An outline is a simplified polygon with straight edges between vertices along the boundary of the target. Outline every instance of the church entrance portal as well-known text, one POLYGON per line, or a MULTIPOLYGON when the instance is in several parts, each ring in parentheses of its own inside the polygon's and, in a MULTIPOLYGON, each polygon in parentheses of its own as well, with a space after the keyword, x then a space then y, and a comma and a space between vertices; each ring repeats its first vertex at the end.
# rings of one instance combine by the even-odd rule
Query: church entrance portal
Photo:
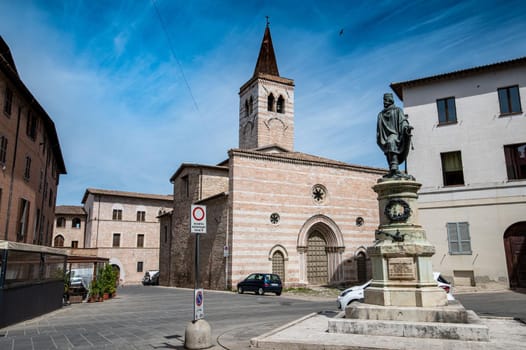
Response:
POLYGON ((526 288, 526 222, 519 222, 509 227, 504 234, 504 242, 509 281, 510 283, 510 288, 526 288))
POLYGON ((318 231, 314 231, 309 234, 307 245, 307 277, 309 284, 320 285, 328 283, 328 267, 327 244, 322 234, 318 231))

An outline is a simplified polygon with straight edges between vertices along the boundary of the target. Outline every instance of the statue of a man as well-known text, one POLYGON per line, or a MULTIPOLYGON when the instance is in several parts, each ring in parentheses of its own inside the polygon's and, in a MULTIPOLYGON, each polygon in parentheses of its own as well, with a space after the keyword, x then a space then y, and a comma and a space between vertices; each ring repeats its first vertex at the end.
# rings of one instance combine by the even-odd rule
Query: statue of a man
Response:
POLYGON ((377 129, 377 143, 386 156, 389 167, 389 174, 385 176, 390 178, 405 177, 399 170, 399 164, 403 163, 406 159, 408 154, 412 136, 411 132, 413 128, 409 123, 401 108, 394 105, 394 99, 392 93, 385 93, 383 99, 384 109, 378 114, 377 129))

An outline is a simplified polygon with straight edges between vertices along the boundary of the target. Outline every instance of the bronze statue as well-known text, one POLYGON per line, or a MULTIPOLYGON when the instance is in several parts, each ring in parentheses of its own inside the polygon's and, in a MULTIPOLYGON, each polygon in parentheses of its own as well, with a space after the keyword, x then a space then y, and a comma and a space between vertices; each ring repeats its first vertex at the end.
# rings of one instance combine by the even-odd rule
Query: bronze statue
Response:
POLYGON ((392 178, 407 178, 411 176, 401 173, 398 166, 406 160, 409 150, 412 136, 411 132, 413 128, 409 123, 401 108, 394 105, 394 96, 390 93, 385 93, 383 98, 384 108, 378 115, 377 130, 377 143, 386 156, 390 172, 383 177, 392 178))

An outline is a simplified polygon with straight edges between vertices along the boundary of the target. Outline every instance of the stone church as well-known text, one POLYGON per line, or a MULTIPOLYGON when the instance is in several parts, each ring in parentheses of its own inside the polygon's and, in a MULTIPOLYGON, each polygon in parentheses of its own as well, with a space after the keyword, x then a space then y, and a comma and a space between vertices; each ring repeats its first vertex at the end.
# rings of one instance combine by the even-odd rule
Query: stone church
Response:
POLYGON ((160 285, 194 287, 194 267, 195 235, 190 233, 190 208, 192 204, 207 205, 207 232, 200 237, 200 287, 214 289, 235 289, 237 282, 254 272, 272 272, 280 275, 285 287, 336 284, 363 281, 371 277, 365 249, 374 242, 374 232, 378 225, 378 204, 372 187, 387 170, 350 164, 294 151, 294 81, 280 76, 268 24, 264 34, 254 73, 239 90, 239 147, 228 151, 228 158, 215 165, 182 163, 170 179, 174 187, 174 199, 173 210, 161 215, 160 258, 160 285))

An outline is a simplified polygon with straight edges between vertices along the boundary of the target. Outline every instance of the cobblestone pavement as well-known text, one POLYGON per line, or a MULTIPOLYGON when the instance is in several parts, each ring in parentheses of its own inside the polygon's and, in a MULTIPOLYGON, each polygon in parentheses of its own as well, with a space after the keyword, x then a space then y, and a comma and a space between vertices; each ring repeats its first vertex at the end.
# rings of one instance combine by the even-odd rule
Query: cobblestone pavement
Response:
MULTIPOLYGON (((0 329, 0 350, 85 349, 183 349, 185 329, 193 314, 193 289, 157 287, 127 286, 120 289, 116 298, 100 303, 83 303, 66 306, 61 309, 25 322, 0 329)), ((251 294, 238 295, 230 292, 205 291, 205 317, 212 328, 213 349, 227 349, 236 350, 248 348, 250 339, 318 309, 335 309, 335 303, 333 299, 324 298, 320 301, 305 300, 271 295, 258 296, 251 294)))

